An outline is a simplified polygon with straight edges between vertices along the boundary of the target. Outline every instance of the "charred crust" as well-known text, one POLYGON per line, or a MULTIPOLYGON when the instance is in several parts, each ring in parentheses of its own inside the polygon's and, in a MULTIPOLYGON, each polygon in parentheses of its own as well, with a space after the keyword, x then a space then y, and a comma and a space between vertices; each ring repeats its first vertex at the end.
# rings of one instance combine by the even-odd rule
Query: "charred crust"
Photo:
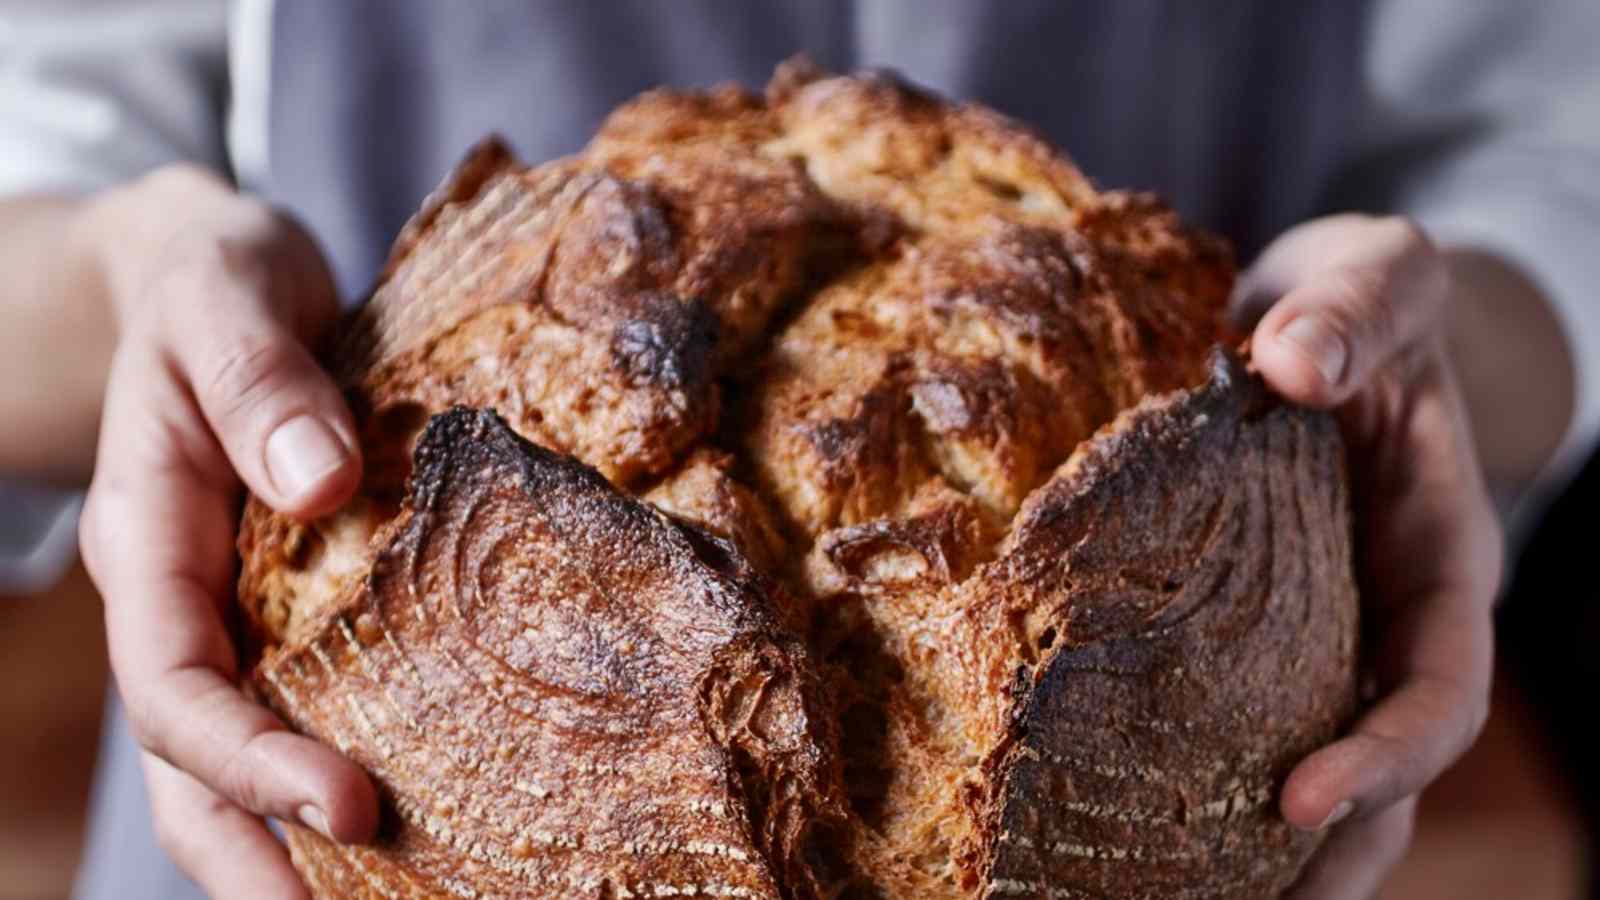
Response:
POLYGON ((650 317, 627 320, 617 326, 612 336, 611 353, 616 362, 629 377, 654 384, 669 390, 695 390, 707 384, 712 376, 712 363, 718 339, 719 323, 715 315, 702 303, 663 297, 645 307, 650 317))
POLYGON ((1247 360, 1243 355, 1220 345, 1213 348, 1208 361, 1209 378, 1208 389, 1216 394, 1230 398, 1232 406, 1241 418, 1248 420, 1257 419, 1274 409, 1283 406, 1282 401, 1273 395, 1259 376, 1250 371, 1247 360))
POLYGON ((1115 894, 1134 886, 1274 896, 1290 883, 1318 841, 1283 824, 1273 804, 1282 779, 1302 756, 1338 735, 1356 713, 1354 649, 1358 627, 1348 516, 1342 469, 1336 429, 1327 416, 1276 405, 1236 353, 1217 349, 1206 385, 1141 404, 1080 450, 1068 476, 1045 488, 1025 509, 1000 568, 1004 583, 1021 596, 1049 595, 1051 606, 1019 605, 1018 640, 1043 645, 1036 664, 1017 672, 1011 733, 988 766, 1002 775, 991 880, 1064 883, 1115 894), (1076 807, 1052 829, 1033 812, 1041 798, 1067 803, 1069 789, 1121 796, 1117 803, 1076 807), (1065 859, 1031 849, 1068 838, 1076 849, 1065 859), (1296 645, 1302 628, 1320 635, 1322 644, 1296 645), (1274 521, 1287 510, 1299 517, 1292 528, 1274 521), (1238 757, 1221 766, 1216 756, 1225 747, 1238 757), (1035 638, 1048 627, 1048 646, 1035 638), (1137 514, 1160 509, 1156 520, 1137 514))
POLYGON ((577 490, 590 495, 613 492, 608 482, 597 471, 568 456, 558 454, 527 441, 510 429, 499 415, 491 410, 455 407, 430 419, 416 448, 408 504, 416 510, 434 510, 456 478, 478 486, 497 483, 499 473, 509 469, 522 476, 521 485, 531 499, 549 492, 577 490))

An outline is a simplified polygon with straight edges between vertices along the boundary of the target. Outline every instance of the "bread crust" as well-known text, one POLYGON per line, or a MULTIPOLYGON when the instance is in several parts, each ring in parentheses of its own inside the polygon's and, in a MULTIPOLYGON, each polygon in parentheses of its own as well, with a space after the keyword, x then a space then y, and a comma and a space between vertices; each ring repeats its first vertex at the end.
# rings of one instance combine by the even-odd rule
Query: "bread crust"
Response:
POLYGON ((385 528, 371 573, 307 641, 265 659, 255 678, 263 696, 297 728, 329 741, 378 778, 393 812, 382 851, 339 848, 303 828, 289 825, 295 858, 323 896, 446 896, 464 889, 493 896, 609 895, 779 896, 777 881, 801 875, 800 844, 812 821, 837 814, 832 725, 799 641, 780 629, 769 586, 724 542, 618 493, 591 468, 523 441, 492 413, 459 408, 434 417, 420 441, 407 509, 385 528))
POLYGON ((334 744, 376 776, 387 818, 377 845, 347 849, 291 826, 292 855, 317 897, 722 895, 760 897, 1263 897, 1290 884, 1319 838, 1290 831, 1271 803, 1288 768, 1353 715, 1357 617, 1343 453, 1331 419, 1274 403, 1237 355, 1221 316, 1233 275, 1227 249, 1146 196, 1100 191, 1038 137, 984 107, 947 103, 879 73, 838 78, 792 61, 766 91, 651 92, 617 110, 582 154, 529 169, 493 138, 473 150, 404 229, 370 301, 341 326, 324 353, 358 418, 367 473, 354 501, 322 521, 297 523, 250 499, 240 525, 242 644, 252 688, 296 729, 334 744))
POLYGON ((1335 426, 1327 417, 1275 404, 1237 358, 1218 350, 1207 385, 1143 403, 1083 448, 1053 481, 1030 498, 1005 552, 979 588, 1038 655, 1023 681, 1006 742, 988 761, 998 826, 990 847, 989 896, 1051 896, 1045 886, 1069 886, 1088 897, 1275 897, 1289 886, 1320 839, 1289 826, 1277 812, 1277 793, 1293 764, 1339 735, 1355 712, 1358 621, 1342 455, 1335 426))

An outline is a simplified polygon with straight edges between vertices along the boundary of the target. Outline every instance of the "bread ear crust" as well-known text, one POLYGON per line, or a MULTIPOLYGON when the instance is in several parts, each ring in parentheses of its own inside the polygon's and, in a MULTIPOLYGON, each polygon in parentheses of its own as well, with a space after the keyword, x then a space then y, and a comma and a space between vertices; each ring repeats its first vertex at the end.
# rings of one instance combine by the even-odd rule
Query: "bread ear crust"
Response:
POLYGON ((1021 677, 1008 741, 985 765, 993 773, 995 829, 989 866, 990 895, 1031 894, 1042 885, 1068 885, 1109 897, 1134 895, 1276 897, 1290 885, 1320 838, 1290 827, 1276 810, 1279 791, 1292 766, 1346 729, 1356 712, 1359 605, 1353 581, 1351 524, 1342 443, 1331 416, 1277 404, 1236 356, 1218 349, 1206 385, 1142 403, 1089 442, 1025 507, 1006 551, 982 581, 1038 658, 1021 677))

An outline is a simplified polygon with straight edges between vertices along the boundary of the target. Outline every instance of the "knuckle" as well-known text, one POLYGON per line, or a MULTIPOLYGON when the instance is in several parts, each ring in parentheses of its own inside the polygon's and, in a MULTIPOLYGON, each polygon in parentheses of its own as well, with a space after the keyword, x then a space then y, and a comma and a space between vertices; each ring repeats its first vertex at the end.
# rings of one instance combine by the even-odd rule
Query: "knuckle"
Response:
POLYGON ((1396 215, 1384 217, 1378 226, 1383 229, 1386 244, 1391 247, 1399 278, 1406 286, 1408 293, 1431 298, 1448 298, 1451 288, 1451 274, 1444 255, 1433 238, 1422 225, 1410 217, 1396 215))
POLYGON ((1330 322, 1358 353, 1362 345, 1376 348, 1390 346, 1399 332, 1397 312, 1380 273, 1368 267, 1345 267, 1330 273, 1329 287, 1334 301, 1328 311, 1330 322))
POLYGON ((1317 222, 1325 222, 1331 226, 1348 230, 1371 227, 1382 217, 1371 212, 1356 210, 1351 210, 1332 214, 1312 221, 1317 222))
POLYGON ((1409 801, 1400 805, 1386 818, 1383 845, 1389 850, 1391 861, 1397 861, 1404 856, 1414 838, 1416 826, 1415 803, 1409 801))
POLYGON ((1389 241, 1404 252, 1427 254, 1435 253, 1435 245, 1427 231, 1413 218, 1403 215, 1386 215, 1374 219, 1373 226, 1389 241))
POLYGON ((1470 550, 1466 557, 1471 574, 1469 584, 1474 585, 1475 598, 1484 610, 1492 609, 1505 574, 1506 546, 1506 533, 1498 515, 1494 511, 1487 493, 1480 491, 1471 521, 1474 525, 1470 532, 1469 544, 1470 550))
POLYGON ((271 272, 261 253, 248 241, 237 236, 215 232, 205 225, 196 225, 186 234, 179 236, 172 248, 168 259, 169 273, 178 283, 177 295, 193 298, 225 297, 239 292, 241 288, 250 293, 259 293, 271 272))
POLYGON ((1390 800, 1414 789, 1421 776, 1429 770, 1430 754, 1428 744, 1415 738, 1371 731, 1361 736, 1375 765, 1383 766, 1384 778, 1378 794, 1390 800))
POLYGON ((141 695, 125 693, 123 700, 124 715, 130 734, 138 745, 158 757, 165 758, 162 745, 161 732, 152 703, 141 695))
MULTIPOLYGON (((244 285, 263 295, 272 273, 270 246, 270 240, 257 237, 255 233, 272 228, 271 222, 252 222, 248 227, 250 233, 242 235, 226 234, 214 238, 209 252, 212 276, 220 282, 219 286, 244 285)), ((259 218, 267 214, 256 210, 249 218, 259 218)))
POLYGON ((79 552, 85 567, 91 578, 98 584, 101 579, 101 559, 99 550, 102 527, 100 523, 98 495, 92 488, 85 501, 78 523, 78 538, 79 552))
POLYGON ((1389 293, 1381 288, 1378 276, 1367 273, 1358 280, 1363 282, 1363 292, 1357 296, 1357 313, 1359 325, 1367 338, 1381 345, 1391 344, 1397 336, 1399 331, 1395 305, 1389 293))
POLYGON ((261 736, 258 734, 242 743, 230 753, 216 773, 215 787, 221 794, 247 810, 259 813, 268 812, 263 805, 267 795, 258 776, 256 741, 261 736))
POLYGON ((112 561, 108 556, 118 536, 119 520, 126 521, 127 501, 125 484, 120 477, 103 470, 97 472, 87 494, 79 517, 78 528, 79 549, 85 568, 100 590, 104 602, 111 603, 122 595, 115 580, 111 578, 112 561))
POLYGON ((286 387, 295 361, 294 348, 276 335, 241 336, 220 348, 209 362, 200 391, 213 408, 213 414, 224 420, 231 420, 250 410, 257 408, 286 387))
POLYGON ((247 766, 237 754, 218 772, 217 787, 222 794, 247 810, 256 811, 261 809, 261 793, 247 766))
POLYGON ((177 161, 157 168, 140 179, 147 186, 165 191, 179 192, 200 189, 226 188, 228 184, 209 167, 189 161, 177 161))
POLYGON ((1326 287, 1334 312, 1341 312, 1347 317, 1363 311, 1379 288, 1369 267, 1354 265, 1345 265, 1333 269, 1327 273, 1326 287))
POLYGON ((261 235, 271 224, 252 221, 266 213, 247 211, 252 204, 245 204, 246 211, 228 213, 224 216, 197 217, 180 224, 161 247, 151 270, 152 276, 143 285, 140 308, 166 308, 165 325, 172 326, 174 313, 189 310, 199 304, 201 310, 215 306, 217 299, 241 295, 263 295, 272 275, 268 240, 261 235))
POLYGON ((1487 697, 1478 696, 1468 702, 1465 718, 1462 740, 1461 752, 1464 753, 1473 746, 1481 735, 1487 723, 1490 713, 1490 705, 1487 697))

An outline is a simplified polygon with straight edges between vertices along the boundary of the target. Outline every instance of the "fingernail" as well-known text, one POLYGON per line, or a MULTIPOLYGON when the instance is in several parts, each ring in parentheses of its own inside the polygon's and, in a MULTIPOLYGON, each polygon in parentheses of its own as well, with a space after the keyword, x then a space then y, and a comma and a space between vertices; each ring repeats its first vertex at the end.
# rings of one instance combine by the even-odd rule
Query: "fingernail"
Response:
POLYGON ((266 446, 266 459, 269 477, 286 498, 298 498, 314 489, 330 474, 344 465, 348 458, 348 451, 331 429, 312 415, 301 415, 280 425, 269 437, 266 446))
POLYGON ((1282 338, 1294 344, 1309 356, 1323 377, 1327 387, 1337 386, 1342 378, 1347 360, 1347 349, 1343 340, 1318 317, 1313 315, 1303 315, 1294 319, 1279 332, 1282 338))
POLYGON ((1337 804, 1317 827, 1318 831, 1325 830, 1337 824, 1348 816, 1353 811, 1353 803, 1349 800, 1344 800, 1337 804))
POLYGON ((299 807, 297 811, 297 816, 301 824, 317 832, 327 838, 332 839, 331 831, 326 816, 319 808, 312 804, 306 804, 299 807))

